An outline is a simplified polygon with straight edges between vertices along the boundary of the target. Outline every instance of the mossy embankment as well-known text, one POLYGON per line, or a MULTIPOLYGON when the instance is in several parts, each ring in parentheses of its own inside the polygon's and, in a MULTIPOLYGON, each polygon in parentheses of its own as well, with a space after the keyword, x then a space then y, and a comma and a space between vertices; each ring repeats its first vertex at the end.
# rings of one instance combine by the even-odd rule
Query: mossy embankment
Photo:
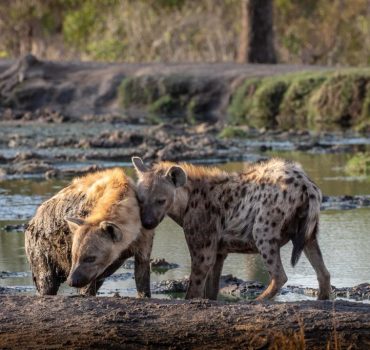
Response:
POLYGON ((366 176, 370 178, 370 152, 366 152, 362 153, 358 153, 354 156, 347 162, 345 170, 349 175, 358 176, 366 176))
POLYGON ((268 65, 221 63, 166 64, 162 63, 140 64, 102 64, 87 62, 58 62, 42 61, 33 56, 29 55, 13 63, 7 62, 0 64, 0 120, 5 113, 1 113, 2 109, 8 108, 21 113, 7 114, 9 120, 13 115, 21 117, 28 111, 38 111, 46 108, 56 111, 69 120, 81 119, 87 115, 91 116, 98 121, 101 115, 113 116, 133 123, 140 122, 149 123, 164 122, 194 124, 202 122, 214 123, 220 121, 236 126, 241 125, 260 128, 285 130, 292 129, 316 129, 327 130, 340 128, 370 131, 370 68, 353 68, 339 69, 302 65, 268 65))
POLYGON ((339 69, 335 70, 304 71, 284 74, 275 74, 270 76, 248 77, 240 79, 238 83, 224 81, 223 87, 219 79, 199 79, 189 76, 134 76, 124 79, 119 89, 119 94, 122 105, 126 108, 134 107, 143 109, 155 120, 171 119, 175 117, 187 122, 207 121, 218 110, 219 114, 223 114, 223 119, 234 125, 247 125, 251 127, 274 129, 314 129, 329 130, 339 128, 352 128, 358 130, 367 130, 370 126, 370 69, 339 69))
POLYGON ((370 69, 347 69, 343 70, 316 72, 304 72, 257 79, 248 79, 232 94, 228 110, 230 120, 236 124, 245 124, 256 127, 287 129, 330 129, 338 127, 346 128, 365 129, 370 125, 370 69))

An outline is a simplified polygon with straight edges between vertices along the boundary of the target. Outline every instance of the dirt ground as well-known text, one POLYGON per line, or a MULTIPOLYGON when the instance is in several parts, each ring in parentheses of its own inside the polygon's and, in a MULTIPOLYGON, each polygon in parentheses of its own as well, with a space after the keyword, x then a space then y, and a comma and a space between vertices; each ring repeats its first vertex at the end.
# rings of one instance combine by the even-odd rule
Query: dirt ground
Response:
POLYGON ((229 304, 199 300, 189 301, 149 300, 115 297, 46 297, 3 295, 0 299, 1 308, 0 319, 0 349, 193 349, 309 349, 313 348, 320 349, 370 349, 370 305, 341 301, 285 303, 237 303, 229 304))

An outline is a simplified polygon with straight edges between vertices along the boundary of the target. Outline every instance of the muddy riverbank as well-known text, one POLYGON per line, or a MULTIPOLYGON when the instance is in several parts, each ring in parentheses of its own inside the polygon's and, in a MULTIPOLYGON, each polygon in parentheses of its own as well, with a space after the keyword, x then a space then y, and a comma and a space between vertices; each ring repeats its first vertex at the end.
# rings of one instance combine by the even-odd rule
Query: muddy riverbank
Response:
POLYGON ((350 153, 358 151, 370 150, 370 138, 365 135, 353 132, 338 133, 300 131, 280 132, 245 127, 236 129, 243 133, 225 134, 222 124, 201 124, 196 126, 164 124, 153 126, 106 122, 100 123, 90 122, 87 128, 85 123, 67 123, 57 124, 22 122, 2 122, 0 130, 0 176, 42 176, 49 178, 72 176, 95 170, 93 164, 101 162, 130 162, 132 156, 139 155, 148 161, 197 161, 217 163, 233 161, 254 161, 266 159, 265 153, 271 151, 303 151, 313 153, 350 153), (79 170, 74 167, 73 163, 80 164, 79 170))

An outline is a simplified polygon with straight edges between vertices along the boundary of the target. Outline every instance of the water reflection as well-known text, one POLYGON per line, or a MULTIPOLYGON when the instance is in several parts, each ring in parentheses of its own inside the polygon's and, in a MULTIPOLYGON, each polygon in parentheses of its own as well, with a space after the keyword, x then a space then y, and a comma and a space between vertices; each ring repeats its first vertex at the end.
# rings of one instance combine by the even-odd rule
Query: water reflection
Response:
MULTIPOLYGON (((338 287, 350 286, 369 281, 370 261, 370 209, 359 209, 348 211, 326 211, 321 214, 320 235, 320 243, 327 266, 332 275, 332 284, 338 287)), ((29 270, 24 250, 24 233, 6 232, 1 228, 7 224, 20 223, 20 220, 26 220, 33 216, 38 205, 68 184, 71 180, 50 180, 29 179, 0 181, 0 271, 20 272, 29 270)), ((361 194, 370 194, 370 181, 357 179, 345 177, 344 166, 349 156, 341 154, 314 155, 295 152, 279 154, 285 158, 299 160, 307 172, 319 185, 326 195, 361 194)), ((190 275, 190 258, 182 229, 168 218, 158 227, 153 249, 153 257, 164 258, 168 261, 178 263, 180 267, 162 274, 152 274, 152 281, 167 279, 178 279, 190 275)), ((223 274, 231 274, 243 279, 256 280, 267 283, 268 275, 258 255, 230 254, 225 263, 223 274)), ((304 255, 294 270, 290 265, 291 245, 289 244, 282 249, 282 260, 289 279, 288 284, 317 287, 316 275, 304 255)), ((122 281, 107 281, 101 289, 103 293, 118 291, 123 295, 135 295, 135 284, 133 278, 122 281)), ((32 286, 31 276, 0 279, 0 286, 32 286)), ((227 163, 219 166, 228 171, 241 171, 246 165, 242 163, 227 163)), ((60 293, 75 293, 70 288, 63 286, 60 293)), ((126 172, 133 176, 133 171, 130 167, 126 172)), ((294 295, 282 300, 289 300, 298 297, 294 295)), ((121 268, 117 273, 128 272, 121 268)))
MULTIPOLYGON (((320 236, 320 243, 326 264, 332 276, 332 284, 338 287, 346 287, 365 282, 370 282, 369 274, 370 268, 370 237, 369 233, 370 221, 370 209, 359 209, 358 210, 325 212, 321 215, 320 236)), ((166 258, 167 261, 179 263, 180 267, 169 271, 164 274, 152 274, 152 281, 157 281, 165 279, 179 279, 189 275, 190 271, 190 258, 182 229, 170 219, 166 219, 158 228, 155 238, 152 257, 166 258)), ((0 231, 0 270, 13 272, 30 271, 24 252, 24 233, 11 233, 0 231)), ((230 254, 225 263, 223 274, 232 274, 240 278, 250 280, 256 280, 266 283, 268 279, 268 275, 258 255, 230 254)), ((288 278, 288 284, 317 287, 316 276, 310 264, 303 255, 294 270, 290 265, 291 243, 282 248, 282 259, 288 278)), ((107 281, 102 289, 103 294, 118 290, 122 295, 135 295, 135 284, 133 278, 122 281, 107 281)), ((32 285, 31 277, 0 279, 0 286, 32 285)), ((62 289, 62 293, 74 293, 65 285, 62 289)), ((121 269, 117 273, 127 272, 127 270, 121 269)))

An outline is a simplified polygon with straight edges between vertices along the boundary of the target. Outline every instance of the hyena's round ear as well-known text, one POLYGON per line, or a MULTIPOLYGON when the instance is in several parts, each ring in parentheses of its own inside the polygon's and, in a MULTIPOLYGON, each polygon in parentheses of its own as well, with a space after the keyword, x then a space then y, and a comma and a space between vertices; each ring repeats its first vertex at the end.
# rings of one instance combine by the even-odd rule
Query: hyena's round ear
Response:
POLYGON ((137 156, 133 157, 132 158, 132 162, 139 176, 142 173, 149 171, 149 168, 146 166, 145 165, 143 161, 140 157, 135 157, 137 156))
POLYGON ((172 166, 166 173, 165 177, 166 177, 168 181, 169 181, 176 187, 180 187, 185 185, 187 181, 187 175, 183 168, 182 168, 179 166, 172 166))
POLYGON ((113 242, 117 242, 121 241, 123 235, 121 229, 115 224, 111 222, 106 221, 102 221, 99 226, 108 236, 113 242))
POLYGON ((67 223, 72 233, 74 233, 80 226, 84 225, 85 221, 83 219, 74 217, 65 217, 64 219, 67 223))

